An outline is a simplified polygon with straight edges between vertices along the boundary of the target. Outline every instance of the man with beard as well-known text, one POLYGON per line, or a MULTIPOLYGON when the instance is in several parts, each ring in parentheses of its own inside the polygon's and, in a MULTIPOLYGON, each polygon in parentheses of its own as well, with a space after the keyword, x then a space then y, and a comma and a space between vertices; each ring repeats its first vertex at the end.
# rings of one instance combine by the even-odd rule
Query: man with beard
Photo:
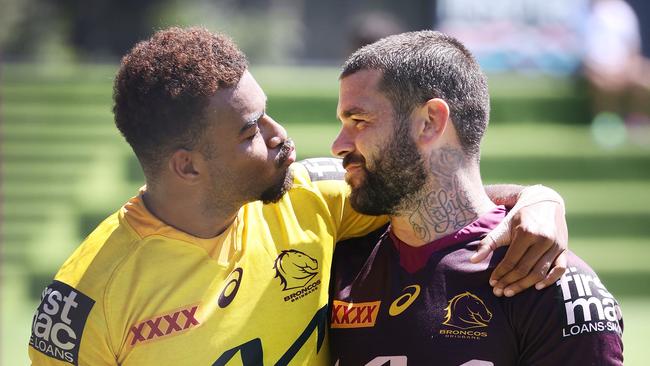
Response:
MULTIPOLYGON (((53 283, 42 292, 42 301, 34 316, 29 352, 34 365, 223 365, 240 360, 245 365, 327 364, 329 352, 323 345, 327 319, 328 287, 334 242, 355 236, 364 235, 386 223, 388 218, 364 216, 351 210, 344 181, 325 180, 336 167, 330 160, 312 160, 294 165, 295 150, 284 129, 266 114, 266 96, 248 70, 245 57, 227 37, 196 28, 185 29, 173 28, 156 33, 152 38, 137 45, 123 58, 114 86, 114 111, 116 124, 138 157, 146 178, 146 187, 95 229, 59 270, 53 283)), ((562 241, 562 224, 558 226, 559 235, 555 235, 554 213, 546 217, 546 226, 553 234, 540 236, 562 241)))
MULTIPOLYGON (((460 42, 439 32, 423 31, 387 37, 357 51, 345 63, 340 78, 338 115, 343 125, 331 149, 343 159, 352 207, 359 212, 374 215, 389 215, 391 224, 367 236, 338 244, 333 265, 330 318, 333 357, 337 365, 622 365, 622 320, 619 305, 588 266, 571 252, 568 256, 569 271, 553 286, 540 291, 528 290, 515 297, 496 297, 488 282, 496 263, 504 257, 503 250, 497 250, 488 261, 474 254, 483 237, 505 219, 506 209, 493 203, 486 194, 481 181, 479 166, 479 146, 489 118, 489 98, 486 78, 473 57, 460 42)), ((537 255, 537 249, 529 248, 522 257, 537 255)))

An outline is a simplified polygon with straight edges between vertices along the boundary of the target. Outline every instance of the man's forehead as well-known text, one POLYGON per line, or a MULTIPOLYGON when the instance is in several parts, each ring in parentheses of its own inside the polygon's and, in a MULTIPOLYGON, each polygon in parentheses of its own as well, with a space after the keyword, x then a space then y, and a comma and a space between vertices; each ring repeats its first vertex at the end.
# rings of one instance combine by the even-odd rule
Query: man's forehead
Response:
POLYGON ((339 100, 337 108, 337 114, 339 118, 345 118, 352 115, 371 114, 381 112, 377 109, 384 109, 389 101, 385 94, 379 90, 379 83, 381 82, 382 72, 378 70, 362 70, 340 79, 339 100))
POLYGON ((228 100, 229 104, 231 104, 234 109, 243 114, 256 113, 261 108, 263 109, 266 104, 266 96, 261 88, 250 72, 246 71, 242 76, 238 84, 233 89, 228 100))
POLYGON ((247 70, 242 76, 237 85, 233 87, 220 89, 211 99, 210 107, 215 112, 220 115, 232 117, 240 116, 241 120, 248 120, 258 115, 265 110, 266 102, 266 96, 261 88, 250 73, 247 70))

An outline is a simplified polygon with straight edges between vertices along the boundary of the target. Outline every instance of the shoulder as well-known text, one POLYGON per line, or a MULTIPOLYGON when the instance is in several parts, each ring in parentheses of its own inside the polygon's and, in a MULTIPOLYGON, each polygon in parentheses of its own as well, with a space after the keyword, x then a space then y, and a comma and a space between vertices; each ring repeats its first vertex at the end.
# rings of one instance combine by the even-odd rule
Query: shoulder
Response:
POLYGON ((341 159, 331 158, 310 158, 294 163, 291 167, 294 177, 294 188, 302 189, 306 189, 317 192, 322 195, 329 196, 333 195, 345 197, 348 192, 347 184, 344 182, 345 169, 343 169, 341 159))
MULTIPOLYGON (((504 322, 493 319, 489 326, 508 326, 521 341, 521 359, 525 364, 548 363, 550 359, 553 364, 601 364, 602 360, 607 360, 606 364, 622 364, 622 340, 623 322, 619 303, 591 267, 574 253, 568 251, 568 269, 559 281, 543 290, 529 289, 511 298, 497 298, 492 295, 491 287, 487 284, 489 275, 503 257, 507 248, 498 248, 488 263, 483 262, 484 271, 477 267, 473 271, 468 258, 476 247, 469 245, 452 253, 445 258, 452 258, 446 276, 447 280, 456 283, 462 283, 468 279, 468 274, 478 275, 471 280, 479 296, 486 301, 486 305, 500 310, 494 313, 496 318, 503 316, 504 322)), ((447 287, 454 287, 448 282, 447 287)))
POLYGON ((313 158, 294 163, 290 167, 293 178, 291 187, 281 200, 275 203, 265 205, 259 204, 259 207, 274 207, 278 205, 294 205, 297 203, 303 206, 342 206, 345 202, 349 193, 347 185, 343 179, 344 169, 342 174, 338 169, 342 169, 340 159, 326 158, 313 158))
POLYGON ((300 161, 294 165, 296 169, 300 169, 307 173, 311 182, 336 180, 337 181, 344 181, 345 170, 342 165, 342 160, 337 158, 311 158, 300 161))
POLYGON ((112 277, 122 263, 131 253, 133 248, 139 239, 126 225, 119 210, 103 221, 82 243, 63 264, 55 276, 54 281, 43 290, 40 308, 60 308, 53 305, 53 301, 69 298, 71 304, 74 300, 80 304, 74 307, 78 313, 77 318, 85 318, 93 306, 103 306, 103 299, 112 277))
MULTIPOLYGON (((614 331, 620 333, 622 324, 620 306, 593 269, 575 253, 568 251, 568 267, 566 273, 554 284, 541 291, 531 288, 511 298, 501 298, 495 299, 511 315, 515 325, 521 328, 555 327, 558 332, 575 333, 585 325, 590 326, 594 329, 614 331)), ((498 248, 488 263, 478 264, 469 264, 469 257, 475 247, 471 244, 464 248, 452 251, 440 262, 448 267, 448 272, 457 272, 460 276, 465 277, 469 274, 478 275, 473 281, 476 286, 489 288, 487 281, 488 276, 504 256, 506 248, 498 248)))
POLYGON ((327 169, 321 170, 323 180, 319 180, 317 164, 308 161, 325 162, 336 159, 317 158, 319 159, 310 159, 292 164, 290 168, 293 176, 292 186, 282 197, 278 202, 264 204, 260 201, 249 202, 245 206, 250 214, 246 217, 254 221, 259 220, 260 214, 264 219, 263 225, 279 220, 285 225, 292 222, 315 221, 318 217, 326 219, 328 226, 332 224, 332 219, 345 203, 347 195, 347 184, 342 180, 327 180, 327 169))
POLYGON ((110 275, 124 258, 130 254, 134 246, 140 239, 132 230, 125 221, 120 210, 103 221, 82 243, 64 263, 54 278, 89 294, 99 295, 100 283, 105 283, 110 275))
POLYGON ((106 350, 108 346, 103 340, 107 329, 104 310, 105 290, 109 281, 119 264, 129 252, 129 248, 135 240, 135 235, 120 221, 119 212, 110 216, 95 229, 65 262, 56 275, 52 283, 42 291, 40 303, 35 313, 30 341, 32 348, 40 352, 38 356, 30 350, 31 357, 48 357, 75 364, 79 360, 82 335, 98 349, 106 350))
POLYGON ((524 358, 532 362, 540 357, 553 358, 558 363, 590 363, 597 360, 607 360, 607 364, 622 364, 622 343, 623 321, 619 303, 607 289, 594 270, 575 254, 568 252, 568 269, 558 282, 543 290, 530 289, 508 300, 503 300, 510 309, 511 318, 517 331, 524 336, 524 358))
POLYGON ((334 254, 336 258, 340 258, 340 262, 356 261, 358 257, 365 260, 375 247, 381 244, 381 239, 388 229, 388 223, 378 229, 371 232, 366 235, 352 238, 340 241, 337 243, 334 254))
POLYGON ((584 333, 583 325, 593 329, 622 332, 622 317, 620 307, 613 294, 608 291, 605 285, 593 269, 574 253, 568 252, 568 269, 556 285, 545 290, 552 294, 553 299, 559 300, 562 316, 562 325, 569 335, 575 335, 577 328, 582 328, 578 334, 584 333))
MULTIPOLYGON (((597 320, 618 322, 620 318, 620 308, 612 293, 610 293, 595 271, 589 265, 573 252, 567 251, 567 270, 557 282, 543 290, 529 289, 510 299, 519 309, 529 313, 536 307, 542 307, 547 310, 556 309, 558 313, 558 319, 564 319, 563 324, 570 326, 575 324, 597 320)), ((490 262, 490 270, 498 264, 505 250, 499 250, 490 262)))

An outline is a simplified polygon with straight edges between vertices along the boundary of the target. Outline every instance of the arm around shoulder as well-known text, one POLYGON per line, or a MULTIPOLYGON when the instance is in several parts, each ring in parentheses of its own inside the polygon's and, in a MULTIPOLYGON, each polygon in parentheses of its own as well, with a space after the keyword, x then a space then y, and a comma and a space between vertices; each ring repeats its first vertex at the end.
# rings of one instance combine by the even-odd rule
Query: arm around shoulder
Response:
POLYGON ((513 185, 486 186, 486 191, 495 202, 511 208, 502 222, 482 240, 477 252, 472 258, 473 263, 484 260, 492 251, 501 246, 510 246, 504 259, 495 269, 489 282, 494 288, 495 295, 512 296, 534 285, 538 289, 544 288, 557 281, 564 272, 566 259, 564 253, 568 246, 568 233, 565 215, 564 203, 561 196, 550 188, 540 185, 525 187, 513 185))

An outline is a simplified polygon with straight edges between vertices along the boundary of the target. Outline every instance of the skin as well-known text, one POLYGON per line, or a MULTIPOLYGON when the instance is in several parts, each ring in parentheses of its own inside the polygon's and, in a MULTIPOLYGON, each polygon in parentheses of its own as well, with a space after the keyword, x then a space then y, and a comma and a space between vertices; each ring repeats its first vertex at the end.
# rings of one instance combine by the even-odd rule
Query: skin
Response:
MULTIPOLYGON (((390 215, 392 227, 400 239, 413 246, 420 246, 456 231, 494 207, 485 193, 476 169, 464 168, 470 164, 463 154, 448 117, 449 109, 444 101, 436 98, 410 116, 414 127, 410 138, 414 140, 423 158, 428 178, 423 188, 400 206, 397 213, 390 215)), ((374 160, 391 137, 396 122, 392 104, 377 88, 383 74, 376 70, 363 70, 346 77, 341 82, 337 113, 342 122, 341 131, 332 145, 332 152, 341 158, 353 153, 363 156, 368 168, 372 169, 374 160)), ((361 185, 365 178, 362 163, 346 164, 346 179, 353 191, 361 185)))
MULTIPOLYGON (((143 199, 146 206, 153 214, 169 225, 200 238, 212 238, 224 232, 231 224, 243 204, 260 199, 263 193, 270 188, 279 186, 287 179, 289 166, 295 159, 294 145, 288 144, 286 130, 265 113, 266 96, 251 74, 246 72, 236 87, 219 90, 212 98, 206 112, 206 119, 210 122, 202 141, 192 150, 178 149, 169 156, 165 168, 153 179, 147 179, 143 199)), ((539 257, 529 263, 521 261, 522 257, 515 254, 510 257, 502 277, 495 287, 501 289, 515 282, 523 289, 532 286, 531 278, 540 281, 548 270, 538 279, 539 275, 529 274, 539 257), (506 282, 501 279, 517 273, 506 282), (524 278, 520 279, 519 273, 525 273, 524 278)), ((493 242, 486 242, 483 251, 479 251, 478 260, 487 255, 495 246, 509 244, 511 238, 518 239, 508 231, 490 236, 496 238, 493 242)), ((372 107, 375 118, 392 115, 392 108, 384 101, 372 107)), ((379 147, 382 140, 368 139, 368 149, 379 147)), ((543 241, 549 245, 557 247, 553 235, 547 235, 543 241)), ((388 136, 389 128, 385 127, 377 136, 388 136)), ((526 253, 526 241, 512 247, 521 246, 526 253)), ((549 284, 557 280, 552 278, 544 280, 549 284)), ((354 183, 354 173, 347 173, 354 183)), ((408 216, 399 217, 408 223, 408 216)), ((414 207, 411 216, 419 211, 414 207)), ((524 236, 518 236, 519 240, 526 240, 524 236)), ((550 267, 551 259, 546 262, 550 267)), ((563 272, 560 266, 559 275, 563 272)), ((521 290, 515 287, 515 292, 521 290)))
MULTIPOLYGON (((408 122, 411 126, 410 134, 403 143, 413 143, 422 158, 422 162, 427 174, 426 183, 416 193, 404 198, 394 211, 389 214, 393 231, 400 240, 417 247, 454 232, 491 210, 495 205, 489 198, 482 183, 478 163, 463 153, 456 131, 450 119, 449 105, 443 100, 433 98, 413 111, 408 122)), ((341 129, 332 146, 332 153, 343 158, 346 171, 346 180, 354 193, 367 179, 366 169, 373 170, 385 146, 389 145, 397 122, 391 101, 377 88, 383 74, 376 70, 362 70, 341 79, 337 114, 341 122, 341 129)), ((550 264, 563 250, 554 247, 554 233, 544 233, 532 223, 521 221, 521 214, 532 215, 537 219, 546 215, 563 218, 563 212, 556 212, 562 206, 554 202, 541 202, 521 210, 514 218, 514 225, 501 227, 501 238, 494 240, 499 235, 489 235, 482 241, 479 251, 471 260, 475 262, 485 259, 491 251, 504 244, 503 235, 521 244, 523 240, 530 240, 529 244, 513 246, 504 259, 505 264, 496 268, 490 282, 494 287, 495 296, 511 296, 537 283, 537 289, 542 288, 556 281, 563 272, 563 257, 559 258, 554 269, 549 273, 550 264), (531 240, 536 234, 541 234, 539 238, 531 240)))
POLYGON ((210 124, 198 147, 192 150, 178 149, 169 158, 167 167, 155 181, 147 180, 147 187, 143 197, 147 208, 157 217, 180 230, 201 238, 210 238, 220 235, 232 223, 242 205, 258 199, 268 188, 282 184, 288 173, 289 165, 295 161, 295 149, 290 145, 282 145, 288 139, 285 129, 265 113, 266 96, 251 74, 246 72, 236 87, 219 90, 211 99, 205 115, 210 124))
POLYGON ((470 200, 469 193, 460 182, 458 177, 446 173, 458 170, 463 157, 462 152, 458 149, 450 147, 444 147, 432 154, 428 161, 429 168, 438 178, 435 185, 429 186, 422 194, 420 198, 409 203, 410 209, 404 211, 408 216, 410 226, 420 241, 427 243, 447 234, 458 230, 466 226, 478 218, 470 200))

